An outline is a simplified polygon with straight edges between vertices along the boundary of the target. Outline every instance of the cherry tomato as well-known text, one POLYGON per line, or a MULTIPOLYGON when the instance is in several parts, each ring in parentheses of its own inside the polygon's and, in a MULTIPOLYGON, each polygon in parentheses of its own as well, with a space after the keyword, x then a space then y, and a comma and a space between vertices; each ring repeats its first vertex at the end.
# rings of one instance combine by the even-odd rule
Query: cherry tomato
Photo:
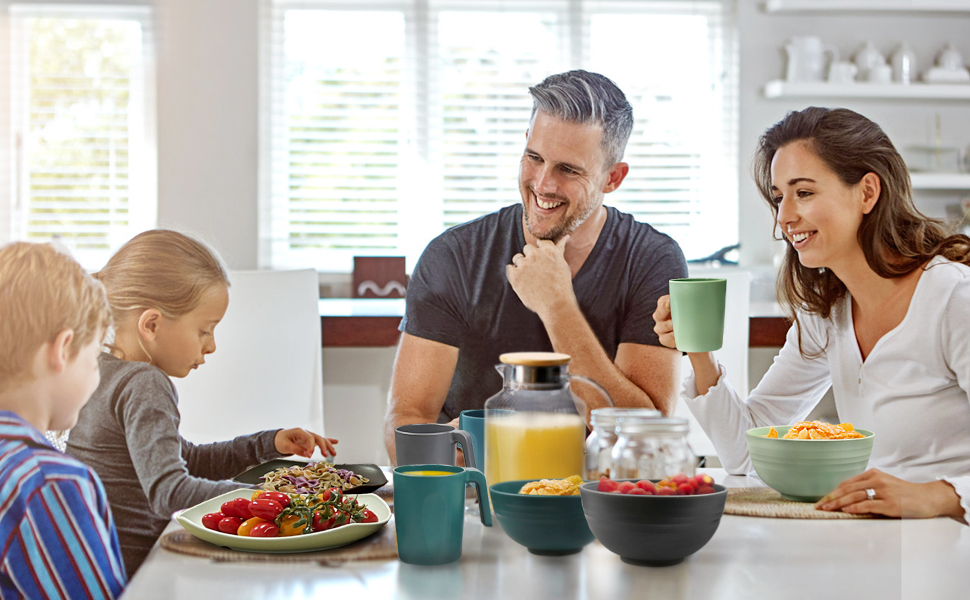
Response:
POLYGON ((236 510, 237 516, 244 520, 248 520, 254 516, 250 510, 250 500, 246 498, 236 498, 231 501, 236 510))
POLYGON ((312 524, 312 528, 314 532, 324 531, 333 527, 335 520, 334 516, 327 516, 331 514, 329 510, 314 513, 312 524))
POLYGON ((285 537, 302 534, 306 527, 306 523, 297 526, 295 525, 300 519, 299 515, 290 514, 282 517, 279 527, 279 537, 285 537))
POLYGON ((226 516, 220 512, 215 513, 210 513, 203 516, 201 521, 202 521, 203 526, 211 530, 220 531, 218 525, 219 521, 226 516))
POLYGON ((257 525, 267 522, 267 520, 257 517, 253 517, 243 522, 239 527, 236 532, 237 535, 242 536, 249 536, 253 528, 257 525))
POLYGON ((330 501, 332 497, 336 499, 343 494, 339 488, 329 488, 323 492, 323 501, 330 501))
POLYGON ((224 502, 221 506, 220 512, 226 517, 240 517, 236 510, 235 505, 232 500, 224 502))
POLYGON ((263 491, 257 498, 272 500, 278 503, 284 509, 288 507, 290 503, 290 497, 285 493, 273 491, 263 491))
POLYGON ((249 534, 250 537, 278 537, 280 532, 278 527, 273 522, 266 522, 258 524, 252 528, 249 534))
POLYGON ((373 523, 379 520, 376 514, 369 509, 364 508, 362 512, 364 517, 361 523, 373 523))
POLYGON ((235 535, 239 528, 242 524, 242 520, 237 517, 226 517, 219 521, 218 527, 221 532, 235 535))
POLYGON ((273 500, 261 497, 250 502, 248 509, 253 516, 261 518, 265 520, 275 520, 284 509, 280 504, 273 500))
POLYGON ((332 528, 336 528, 347 524, 351 522, 351 517, 349 513, 343 511, 337 510, 335 517, 335 521, 332 528))

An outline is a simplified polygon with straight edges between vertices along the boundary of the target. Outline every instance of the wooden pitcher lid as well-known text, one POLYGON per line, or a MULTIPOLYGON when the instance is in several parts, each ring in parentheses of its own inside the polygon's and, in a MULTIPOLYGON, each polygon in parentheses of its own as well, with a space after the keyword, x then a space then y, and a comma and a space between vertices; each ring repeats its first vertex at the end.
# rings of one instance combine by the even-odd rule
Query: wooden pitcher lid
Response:
POLYGON ((501 354, 499 360, 503 363, 513 365, 536 367, 543 367, 567 365, 571 360, 571 356, 562 353, 548 352, 514 352, 501 354))

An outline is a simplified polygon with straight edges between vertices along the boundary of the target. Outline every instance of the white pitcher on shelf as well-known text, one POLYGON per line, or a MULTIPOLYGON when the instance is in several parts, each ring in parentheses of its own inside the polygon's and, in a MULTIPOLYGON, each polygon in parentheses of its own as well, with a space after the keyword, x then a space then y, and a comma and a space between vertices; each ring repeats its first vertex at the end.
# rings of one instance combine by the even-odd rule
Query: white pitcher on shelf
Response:
POLYGON ((891 60, 893 75, 893 81, 903 84, 911 84, 916 80, 917 74, 917 68, 916 55, 906 42, 901 42, 892 55, 891 60))
POLYGON ((830 45, 823 44, 820 38, 813 36, 795 36, 784 47, 787 54, 787 63, 786 80, 790 82, 820 82, 825 80, 827 60, 826 54, 832 62, 838 61, 838 52, 836 48, 830 45))

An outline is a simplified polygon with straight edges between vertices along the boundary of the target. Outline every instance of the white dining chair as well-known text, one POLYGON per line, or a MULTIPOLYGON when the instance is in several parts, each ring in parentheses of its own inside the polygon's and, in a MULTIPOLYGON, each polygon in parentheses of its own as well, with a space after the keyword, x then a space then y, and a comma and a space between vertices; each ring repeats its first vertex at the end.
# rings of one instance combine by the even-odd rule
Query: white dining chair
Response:
POLYGON ((230 301, 225 317, 215 329, 216 351, 206 357, 206 363, 183 379, 175 379, 179 397, 182 436, 193 443, 227 440, 239 435, 274 428, 302 427, 323 434, 323 413, 321 323, 319 312, 318 276, 314 269, 288 271, 238 271, 230 273, 230 301))
MULTIPOLYGON (((725 310, 725 322, 723 344, 721 349, 715 352, 716 359, 726 368, 729 382, 742 398, 746 398, 748 391, 749 321, 751 272, 734 268, 709 268, 689 267, 689 277, 712 277, 727 279, 725 310)), ((696 455, 709 457, 716 456, 716 449, 684 402, 678 401, 673 415, 689 419, 689 431, 688 442, 696 455)), ((682 359, 681 376, 685 378, 692 373, 690 361, 685 355, 682 359)))

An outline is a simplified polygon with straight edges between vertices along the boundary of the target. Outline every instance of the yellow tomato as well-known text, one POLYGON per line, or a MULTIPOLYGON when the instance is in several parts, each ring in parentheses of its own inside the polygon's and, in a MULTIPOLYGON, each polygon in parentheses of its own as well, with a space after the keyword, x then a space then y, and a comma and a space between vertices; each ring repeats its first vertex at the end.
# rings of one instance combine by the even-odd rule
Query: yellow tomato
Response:
POLYGON ((241 536, 248 537, 252 528, 261 523, 267 522, 266 520, 256 517, 252 517, 241 524, 237 530, 237 535, 241 536))
POLYGON ((291 514, 283 517, 279 527, 279 536, 284 537, 302 534, 309 523, 304 523, 298 526, 294 525, 302 518, 297 515, 291 514))

